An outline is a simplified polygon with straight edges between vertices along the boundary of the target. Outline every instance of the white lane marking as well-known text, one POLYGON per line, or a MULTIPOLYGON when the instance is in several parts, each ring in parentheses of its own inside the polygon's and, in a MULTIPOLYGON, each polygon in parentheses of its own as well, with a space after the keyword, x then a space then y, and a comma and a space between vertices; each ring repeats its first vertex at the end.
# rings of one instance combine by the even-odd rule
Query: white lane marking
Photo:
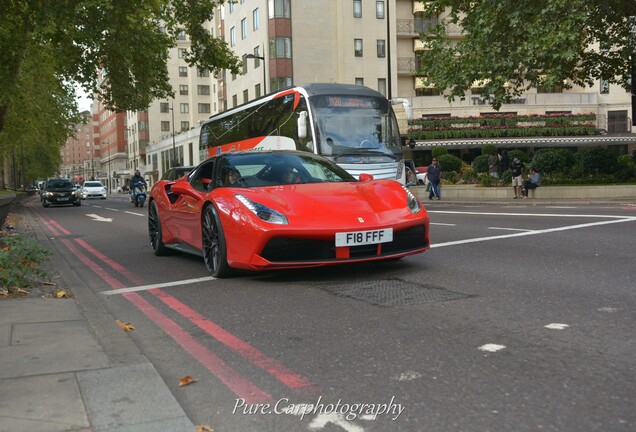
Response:
POLYGON ((105 209, 117 212, 119 211, 118 209, 110 208, 106 207, 105 209))
POLYGON ((142 214, 128 211, 124 211, 125 213, 138 216, 145 216, 145 214, 142 214))
POLYGON ((553 323, 543 326, 548 329, 562 330, 568 327, 569 327, 569 325, 560 323, 553 323))
POLYGON ((102 208, 102 206, 93 204, 87 204, 93 206, 97 208, 102 208))
POLYGON ((86 216, 91 217, 93 221, 104 222, 112 222, 112 218, 108 218, 102 217, 98 215, 94 214, 86 214, 86 216))
POLYGON ((571 206, 547 206, 544 208, 555 209, 574 209, 579 207, 571 206))
POLYGON ((611 313, 615 312, 619 309, 612 307, 600 307, 602 308, 598 308, 597 311, 611 313))
POLYGON ((430 213, 459 214, 493 216, 522 216, 545 217, 553 217, 576 218, 595 218, 618 219, 630 218, 627 216, 606 215, 584 214, 579 215, 575 214, 564 214, 542 213, 506 213, 484 212, 475 212, 453 211, 426 211, 430 213))
POLYGON ((486 344, 476 348, 482 351, 489 352, 496 352, 498 351, 507 348, 503 345, 493 344, 486 344))
POLYGON ((218 279, 210 276, 200 278, 177 281, 164 283, 147 285, 106 291, 101 292, 100 294, 109 296, 110 295, 116 295, 131 292, 143 291, 153 289, 184 285, 210 281, 218 279))
POLYGON ((430 248, 449 246, 493 240, 518 237, 541 234, 578 229, 617 223, 636 221, 636 218, 632 217, 628 218, 622 217, 622 219, 582 224, 560 227, 541 230, 522 232, 511 234, 488 237, 484 237, 469 239, 454 241, 443 243, 432 244, 430 248))
POLYGON ((525 229, 514 228, 496 227, 488 227, 488 229, 496 230, 500 230, 519 231, 524 231, 528 232, 533 231, 535 230, 525 229))
POLYGON ((309 430, 322 430, 330 423, 341 428, 347 432, 364 432, 364 429, 361 427, 348 421, 343 414, 335 413, 320 413, 314 418, 308 426, 309 430))
POLYGON ((456 226, 456 224, 440 223, 435 223, 431 222, 430 225, 434 225, 449 226, 456 226))

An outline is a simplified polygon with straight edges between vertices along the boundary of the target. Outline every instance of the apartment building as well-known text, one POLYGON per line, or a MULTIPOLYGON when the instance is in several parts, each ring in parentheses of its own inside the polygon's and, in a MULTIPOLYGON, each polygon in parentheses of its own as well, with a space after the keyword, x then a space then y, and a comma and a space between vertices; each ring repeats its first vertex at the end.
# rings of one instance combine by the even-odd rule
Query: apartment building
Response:
POLYGON ((102 175, 100 161, 100 150, 99 145, 96 145, 96 137, 99 136, 99 131, 94 121, 93 116, 89 111, 85 111, 80 114, 85 118, 85 123, 80 123, 75 126, 75 132, 74 136, 68 138, 65 145, 60 149, 61 161, 60 170, 59 174, 63 177, 73 179, 96 179, 102 175))
MULTIPOLYGON (((425 116, 477 116, 493 113, 492 107, 485 102, 477 83, 464 99, 450 103, 438 92, 424 85, 417 73, 419 54, 425 48, 419 36, 441 20, 444 16, 426 16, 422 2, 415 0, 325 0, 317 2, 301 2, 289 0, 239 0, 222 5, 216 15, 215 33, 225 38, 233 52, 244 60, 242 75, 225 74, 218 80, 218 92, 207 99, 213 104, 211 114, 243 104, 264 94, 290 86, 314 82, 345 83, 363 85, 377 90, 389 98, 406 98, 412 106, 414 118, 425 116)), ((542 114, 554 112, 595 113, 598 119, 598 128, 608 134, 556 143, 554 139, 538 140, 509 140, 495 144, 522 148, 555 145, 583 146, 588 145, 612 145, 622 153, 636 149, 636 141, 631 124, 631 95, 622 88, 599 81, 594 87, 534 89, 501 107, 500 112, 523 114, 542 114)), ((193 129, 187 137, 163 140, 149 147, 148 153, 152 155, 152 168, 161 175, 174 146, 179 155, 186 153, 190 145, 194 145, 193 158, 183 158, 187 165, 200 162, 196 141, 197 130, 193 129)), ((419 152, 427 152, 439 142, 414 142, 414 148, 405 147, 405 151, 411 159, 419 152)), ((492 141, 462 140, 443 144, 453 148, 477 148, 492 141)), ((401 129, 407 131, 406 114, 396 106, 401 129)), ((453 38, 461 38, 461 28, 449 27, 446 34, 453 38)))

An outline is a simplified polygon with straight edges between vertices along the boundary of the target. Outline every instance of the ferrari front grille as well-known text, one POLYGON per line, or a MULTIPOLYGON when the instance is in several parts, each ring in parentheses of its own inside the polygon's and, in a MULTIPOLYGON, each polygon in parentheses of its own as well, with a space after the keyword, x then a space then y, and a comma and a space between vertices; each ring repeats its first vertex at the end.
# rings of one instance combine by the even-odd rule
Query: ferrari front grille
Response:
MULTIPOLYGON (((335 240, 321 240, 287 237, 277 237, 269 241, 261 253, 262 258, 272 262, 336 261, 335 240)), ((428 246, 426 238, 424 225, 418 225, 402 231, 394 231, 392 242, 382 243, 380 255, 377 251, 377 245, 367 245, 351 247, 349 251, 350 259, 359 259, 396 254, 422 248, 428 246)))

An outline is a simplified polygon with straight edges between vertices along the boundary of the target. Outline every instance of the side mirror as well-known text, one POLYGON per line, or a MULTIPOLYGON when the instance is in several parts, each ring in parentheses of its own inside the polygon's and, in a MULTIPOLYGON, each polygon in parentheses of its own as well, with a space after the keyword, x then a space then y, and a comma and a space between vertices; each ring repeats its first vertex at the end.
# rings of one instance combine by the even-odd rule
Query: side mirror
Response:
POLYGON ((359 181, 362 182, 368 182, 373 180, 373 175, 366 173, 361 173, 359 176, 359 181))
POLYGON ((307 134, 307 118, 308 114, 306 111, 302 111, 298 113, 299 116, 297 122, 297 133, 299 138, 306 138, 307 134))

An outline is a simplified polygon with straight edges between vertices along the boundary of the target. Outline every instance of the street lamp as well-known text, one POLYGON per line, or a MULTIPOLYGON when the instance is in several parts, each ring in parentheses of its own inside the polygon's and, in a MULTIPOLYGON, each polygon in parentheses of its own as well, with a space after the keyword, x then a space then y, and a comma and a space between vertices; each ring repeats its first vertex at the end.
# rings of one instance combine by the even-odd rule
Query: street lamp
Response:
POLYGON ((263 60, 263 94, 264 96, 267 92, 266 85, 266 78, 265 61, 265 57, 263 56, 258 56, 254 54, 248 54, 244 57, 247 59, 263 60))
POLYGON ((175 141, 174 124, 175 120, 174 119, 174 101, 172 101, 171 106, 170 108, 169 108, 172 113, 172 137, 173 145, 172 160, 171 167, 175 167, 176 165, 176 148, 175 141))

